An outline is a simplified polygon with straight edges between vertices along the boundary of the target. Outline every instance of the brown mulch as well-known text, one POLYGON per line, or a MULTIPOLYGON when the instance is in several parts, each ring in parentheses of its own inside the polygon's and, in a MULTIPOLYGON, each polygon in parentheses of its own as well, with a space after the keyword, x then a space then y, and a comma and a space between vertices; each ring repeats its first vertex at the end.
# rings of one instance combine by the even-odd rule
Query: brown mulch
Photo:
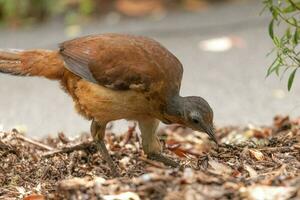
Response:
POLYGON ((107 129, 106 142, 113 158, 118 165, 121 176, 116 178, 110 175, 110 170, 97 151, 91 140, 89 134, 84 134, 75 139, 71 139, 60 133, 57 138, 49 137, 41 141, 35 141, 14 130, 10 132, 0 132, 0 199, 20 199, 31 200, 54 199, 100 199, 109 200, 118 199, 122 200, 155 199, 173 200, 218 199, 300 199, 300 119, 291 120, 287 117, 276 116, 272 126, 264 127, 249 126, 245 128, 233 127, 218 128, 216 133, 220 146, 216 145, 207 138, 205 134, 188 130, 178 126, 170 126, 159 131, 159 135, 164 145, 164 153, 180 162, 182 166, 180 169, 173 169, 146 158, 141 149, 138 135, 134 127, 129 127, 128 132, 117 136, 107 129))

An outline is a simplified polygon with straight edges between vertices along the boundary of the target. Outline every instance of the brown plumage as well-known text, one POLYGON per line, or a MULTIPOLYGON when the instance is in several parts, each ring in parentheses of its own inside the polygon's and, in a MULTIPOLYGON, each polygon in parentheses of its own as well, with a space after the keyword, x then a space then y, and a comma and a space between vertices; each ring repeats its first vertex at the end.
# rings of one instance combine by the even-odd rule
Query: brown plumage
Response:
POLYGON ((59 53, 54 51, 42 50, 33 50, 29 51, 18 51, 20 52, 12 51, 8 52, 0 51, 0 72, 7 73, 15 75, 26 76, 38 76, 45 77, 51 79, 60 79, 65 71, 63 67, 64 66, 63 62, 59 57, 59 53))
POLYGON ((180 97, 179 93, 183 70, 182 65, 176 57, 156 41, 143 37, 118 34, 105 34, 82 37, 61 43, 58 51, 37 50, 14 52, 0 51, 0 71, 6 73, 17 75, 39 76, 60 81, 63 87, 73 98, 77 111, 86 118, 93 120, 91 127, 92 135, 97 143, 101 152, 115 173, 112 161, 108 154, 103 142, 105 126, 109 121, 120 119, 132 119, 138 121, 142 134, 142 143, 144 151, 152 158, 173 166, 178 164, 160 154, 161 149, 160 144, 156 137, 155 133, 159 120, 168 123, 179 123, 197 130, 206 132, 215 140, 213 133, 213 113, 207 102, 200 97, 180 97))

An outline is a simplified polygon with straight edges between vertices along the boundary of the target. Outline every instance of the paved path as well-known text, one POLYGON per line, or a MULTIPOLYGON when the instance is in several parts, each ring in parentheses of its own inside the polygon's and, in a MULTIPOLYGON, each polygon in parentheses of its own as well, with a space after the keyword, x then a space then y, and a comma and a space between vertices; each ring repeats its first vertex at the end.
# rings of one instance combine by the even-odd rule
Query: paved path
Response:
MULTIPOLYGON (((129 19, 123 19, 117 24, 110 23, 117 18, 114 14, 97 22, 81 27, 83 35, 95 33, 114 32, 132 33, 150 36, 158 40, 175 54, 183 63, 185 70, 182 87, 182 95, 199 95, 205 97, 211 104, 215 111, 215 120, 217 125, 232 124, 243 124, 252 123, 256 124, 271 123, 273 116, 278 113, 296 116, 300 112, 299 88, 299 77, 297 77, 292 92, 288 93, 286 89, 286 80, 280 81, 275 77, 265 79, 266 66, 271 62, 271 58, 265 57, 272 47, 272 45, 267 35, 268 16, 259 16, 262 6, 259 1, 250 1, 249 3, 229 4, 215 7, 199 13, 169 13, 162 20, 146 19, 133 20, 129 19), (233 36, 242 40, 243 45, 224 52, 207 52, 199 49, 199 42, 207 39, 218 38, 223 36, 233 36)), ((0 124, 4 124, 4 129, 9 129, 16 125, 25 125, 32 136, 43 136, 49 134, 55 134, 59 131, 63 131, 70 135, 74 135, 80 132, 89 130, 89 123, 74 112, 71 99, 60 90, 57 83, 37 78, 21 78, 4 75, 0 75, 0 124)), ((67 39, 64 33, 64 26, 56 21, 28 30, 15 32, 7 30, 0 30, 0 48, 55 48, 57 43, 67 39)))

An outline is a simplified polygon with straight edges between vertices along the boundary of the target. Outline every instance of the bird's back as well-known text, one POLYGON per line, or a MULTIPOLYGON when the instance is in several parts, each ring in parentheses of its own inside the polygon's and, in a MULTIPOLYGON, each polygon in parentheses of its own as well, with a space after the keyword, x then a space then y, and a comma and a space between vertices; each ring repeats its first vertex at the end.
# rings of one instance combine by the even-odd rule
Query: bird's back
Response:
POLYGON ((104 34, 102 35, 95 35, 83 37, 64 42, 60 46, 60 52, 65 62, 66 68, 75 74, 86 80, 114 90, 133 90, 150 95, 158 96, 163 99, 167 98, 173 95, 178 94, 179 90, 183 71, 182 66, 176 57, 165 48, 157 42, 151 39, 145 37, 117 34, 104 34))

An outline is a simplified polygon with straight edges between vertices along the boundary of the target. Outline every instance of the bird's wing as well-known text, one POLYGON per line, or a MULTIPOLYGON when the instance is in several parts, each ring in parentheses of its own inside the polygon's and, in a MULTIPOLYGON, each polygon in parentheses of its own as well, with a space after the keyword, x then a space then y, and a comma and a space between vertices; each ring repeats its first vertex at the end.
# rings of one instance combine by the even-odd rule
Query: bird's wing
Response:
POLYGON ((60 52, 66 65, 66 68, 75 74, 91 82, 96 83, 109 88, 117 90, 125 90, 129 89, 140 90, 148 90, 154 85, 160 88, 167 88, 175 90, 179 90, 182 74, 182 67, 179 61, 168 51, 156 42, 146 38, 115 34, 107 34, 105 35, 99 35, 83 37, 65 42, 60 45, 60 52))

